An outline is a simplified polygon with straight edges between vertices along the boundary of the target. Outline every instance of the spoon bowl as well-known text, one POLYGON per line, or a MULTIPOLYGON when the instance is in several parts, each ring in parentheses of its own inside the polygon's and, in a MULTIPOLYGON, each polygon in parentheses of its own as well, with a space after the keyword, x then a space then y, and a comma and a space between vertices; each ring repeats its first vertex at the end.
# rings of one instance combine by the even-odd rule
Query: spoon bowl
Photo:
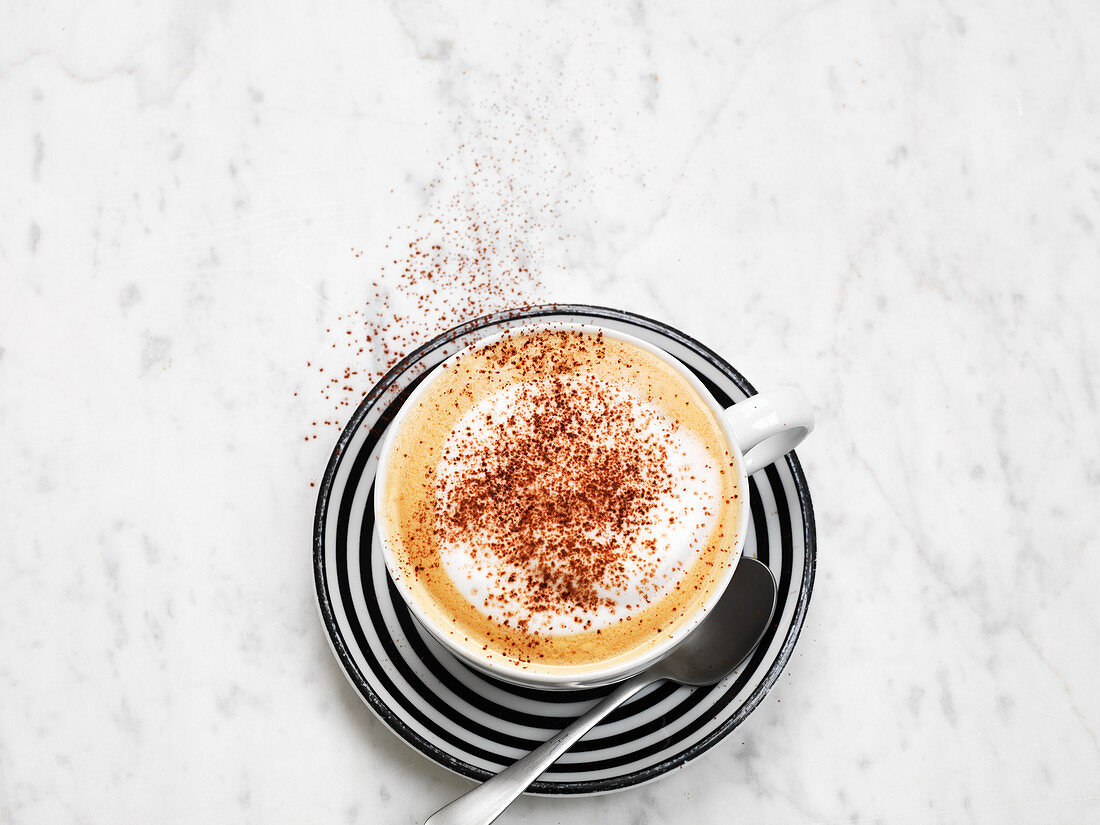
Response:
POLYGON ((645 672, 686 685, 703 686, 718 682, 737 667, 756 647, 769 625, 777 598, 776 583, 768 567, 753 558, 742 558, 726 591, 703 621, 667 656, 645 672))

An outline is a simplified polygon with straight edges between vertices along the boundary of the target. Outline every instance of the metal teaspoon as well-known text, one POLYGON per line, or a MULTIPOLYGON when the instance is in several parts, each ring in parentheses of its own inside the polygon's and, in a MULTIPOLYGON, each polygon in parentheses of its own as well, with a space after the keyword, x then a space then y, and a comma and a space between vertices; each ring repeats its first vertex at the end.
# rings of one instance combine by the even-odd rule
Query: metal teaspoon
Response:
POLYGON ((666 679, 685 685, 704 686, 716 683, 734 670, 756 647, 770 623, 776 602, 776 584, 768 567, 752 558, 742 557, 727 589, 706 618, 666 657, 625 681, 588 712, 544 744, 485 782, 437 811, 425 821, 424 825, 489 825, 531 784, 605 716, 632 696, 653 683, 666 679))

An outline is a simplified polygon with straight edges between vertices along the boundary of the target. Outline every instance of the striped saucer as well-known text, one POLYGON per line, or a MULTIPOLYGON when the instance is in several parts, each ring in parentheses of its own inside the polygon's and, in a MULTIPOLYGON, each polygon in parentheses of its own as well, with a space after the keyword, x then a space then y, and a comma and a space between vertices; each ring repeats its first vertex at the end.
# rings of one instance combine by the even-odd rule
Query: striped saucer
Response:
MULTIPOLYGON (((723 405, 731 405, 756 392, 740 374, 709 349, 664 324, 623 311, 584 305, 544 305, 487 316, 456 327, 407 356, 368 393, 342 434, 330 460, 319 492, 314 533, 314 570, 319 607, 333 650, 354 688, 380 720, 413 747, 448 770, 482 781, 545 741, 612 689, 550 691, 513 686, 466 667, 441 647, 413 619, 386 572, 379 547, 374 544, 374 475, 380 444, 388 423, 425 373, 449 355, 481 338, 528 319, 594 322, 651 342, 684 362, 723 405)), ((529 793, 548 795, 604 793, 650 781, 702 754, 741 723, 761 701, 790 658, 803 623, 813 584, 816 548, 813 512, 807 484, 795 453, 749 478, 752 526, 744 552, 769 565, 779 586, 775 618, 758 649, 739 671, 712 687, 692 688, 663 683, 648 688, 608 716, 529 788, 529 793)))

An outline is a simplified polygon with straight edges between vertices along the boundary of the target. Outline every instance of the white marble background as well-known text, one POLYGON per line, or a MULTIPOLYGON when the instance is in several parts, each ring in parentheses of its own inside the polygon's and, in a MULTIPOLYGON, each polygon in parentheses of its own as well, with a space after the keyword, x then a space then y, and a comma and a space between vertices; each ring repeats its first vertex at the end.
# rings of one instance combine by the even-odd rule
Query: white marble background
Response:
POLYGON ((778 823, 1100 822, 1100 607, 1098 360, 1100 356, 1100 9, 1093 3, 834 2, 586 3, 58 3, 45 8, 8 0, 0 19, 0 823, 416 822, 468 786, 398 742, 359 702, 332 658, 314 607, 309 547, 314 490, 336 432, 303 442, 319 404, 306 362, 327 345, 323 327, 360 303, 381 243, 422 206, 424 186, 448 154, 524 124, 557 171, 517 165, 520 182, 577 195, 559 210, 560 239, 543 250, 552 298, 618 305, 675 324, 723 353, 759 387, 795 382, 817 402, 820 426, 802 451, 817 510, 821 557, 807 625, 789 670, 750 721, 704 758, 653 785, 605 798, 520 801, 502 821, 520 823, 774 822, 778 823))

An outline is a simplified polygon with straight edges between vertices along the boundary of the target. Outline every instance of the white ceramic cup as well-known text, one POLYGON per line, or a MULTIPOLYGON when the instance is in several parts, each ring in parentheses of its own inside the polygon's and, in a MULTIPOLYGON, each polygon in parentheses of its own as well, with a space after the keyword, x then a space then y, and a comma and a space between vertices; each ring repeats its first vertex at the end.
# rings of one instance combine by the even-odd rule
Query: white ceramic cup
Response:
MULTIPOLYGON (((412 409, 446 365, 470 351, 484 347, 506 336, 543 329, 569 329, 596 333, 628 343, 654 355, 671 366, 693 386, 721 423, 738 475, 738 489, 748 491, 748 476, 776 461, 798 445, 814 428, 814 413, 804 394, 795 387, 782 387, 757 394, 725 410, 687 367, 664 350, 630 335, 600 325, 565 322, 529 322, 510 327, 503 332, 480 339, 434 368, 411 394, 390 425, 381 448, 375 490, 384 491, 395 435, 403 426, 407 411, 412 409)), ((409 584, 402 576, 381 514, 382 496, 376 494, 376 540, 380 542, 387 569, 413 615, 446 649, 472 666, 504 680, 527 686, 556 689, 598 686, 628 678, 664 656, 702 620, 723 593, 733 575, 751 525, 748 495, 739 496, 738 533, 729 551, 733 559, 707 601, 670 636, 630 658, 616 658, 606 666, 557 667, 554 672, 532 671, 494 656, 493 661, 478 655, 479 649, 456 638, 449 627, 439 628, 420 606, 409 584)))

